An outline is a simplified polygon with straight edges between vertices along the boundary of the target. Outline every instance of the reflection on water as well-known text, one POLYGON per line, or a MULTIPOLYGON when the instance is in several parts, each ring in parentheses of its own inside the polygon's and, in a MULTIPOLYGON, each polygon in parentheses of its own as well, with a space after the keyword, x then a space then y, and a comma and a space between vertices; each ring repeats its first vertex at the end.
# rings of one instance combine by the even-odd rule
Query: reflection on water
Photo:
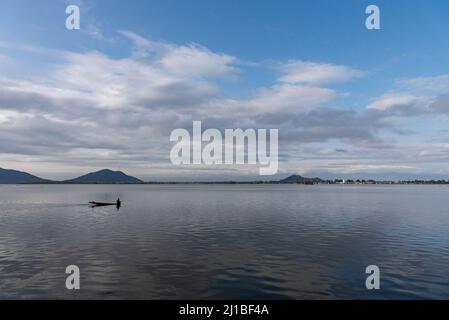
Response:
POLYGON ((449 224, 448 201, 449 189, 445 186, 366 186, 226 185, 160 186, 156 185, 78 186, 0 186, 0 299, 46 298, 207 299, 324 299, 345 298, 380 299, 449 298, 449 224), (65 267, 74 264, 81 268, 81 291, 73 292, 65 290, 65 267), (381 268, 381 291, 365 290, 365 266, 376 264, 381 268), (106 202, 115 201, 119 196, 123 207, 88 207, 91 200, 106 202))

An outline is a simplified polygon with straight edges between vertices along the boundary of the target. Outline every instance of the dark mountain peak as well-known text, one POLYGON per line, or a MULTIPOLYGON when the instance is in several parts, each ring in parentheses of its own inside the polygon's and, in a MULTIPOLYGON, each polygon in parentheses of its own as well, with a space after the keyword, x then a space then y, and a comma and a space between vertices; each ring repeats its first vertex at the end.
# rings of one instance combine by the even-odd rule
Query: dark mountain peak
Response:
POLYGON ((0 184, 11 184, 32 183, 41 183, 46 182, 48 181, 28 173, 19 171, 0 168, 0 184))
POLYGON ((280 182, 283 183, 295 183, 304 181, 305 178, 300 175, 292 175, 286 178, 281 180, 280 182))
POLYGON ((280 183, 296 183, 311 184, 322 181, 318 178, 310 178, 304 177, 300 175, 292 175, 280 181, 280 183))
POLYGON ((115 173, 120 174, 125 174, 121 171, 115 171, 108 169, 103 169, 96 172, 92 172, 94 173, 99 174, 111 174, 115 173))
POLYGON ((102 169, 102 170, 90 173, 71 180, 65 182, 72 183, 142 183, 143 181, 134 177, 127 175, 121 171, 113 171, 109 169, 102 169))

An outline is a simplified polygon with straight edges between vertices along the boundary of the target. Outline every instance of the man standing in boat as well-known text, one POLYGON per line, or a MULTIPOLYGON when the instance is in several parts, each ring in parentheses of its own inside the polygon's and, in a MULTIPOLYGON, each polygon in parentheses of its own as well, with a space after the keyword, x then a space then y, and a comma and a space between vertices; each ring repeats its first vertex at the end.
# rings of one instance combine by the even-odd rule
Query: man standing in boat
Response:
POLYGON ((118 208, 122 207, 121 206, 121 201, 119 197, 116 202, 117 209, 118 208))

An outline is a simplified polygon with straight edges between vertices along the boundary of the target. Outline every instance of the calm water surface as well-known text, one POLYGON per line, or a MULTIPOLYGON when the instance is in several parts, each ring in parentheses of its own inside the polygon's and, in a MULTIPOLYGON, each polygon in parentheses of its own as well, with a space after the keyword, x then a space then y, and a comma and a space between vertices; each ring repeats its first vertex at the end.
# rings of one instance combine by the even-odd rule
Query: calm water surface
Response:
POLYGON ((339 298, 384 299, 449 298, 449 186, 355 186, 225 185, 163 186, 159 185, 75 186, 52 185, 44 186, 4 186, 0 187, 0 299, 56 298, 71 299, 248 299, 332 299, 339 298), (65 289, 65 267, 74 264, 81 268, 81 290, 73 293, 65 289), (373 263, 381 268, 381 291, 365 290, 365 267, 373 263), (89 208, 87 201, 114 201, 119 196, 124 204, 118 212, 115 207, 89 208))

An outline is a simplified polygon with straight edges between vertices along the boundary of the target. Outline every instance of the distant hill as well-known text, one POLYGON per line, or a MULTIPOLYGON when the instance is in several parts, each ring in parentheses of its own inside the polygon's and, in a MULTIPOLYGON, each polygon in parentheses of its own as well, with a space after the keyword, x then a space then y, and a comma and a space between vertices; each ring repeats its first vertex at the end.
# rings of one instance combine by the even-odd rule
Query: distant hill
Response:
POLYGON ((48 182, 48 181, 28 173, 14 170, 9 170, 0 168, 0 184, 11 184, 32 183, 39 183, 48 182))
POLYGON ((280 183, 287 184, 292 184, 296 183, 303 184, 311 184, 321 182, 322 180, 318 178, 309 178, 298 175, 292 175, 280 181, 280 183))
POLYGON ((101 184, 105 183, 107 184, 112 183, 110 184, 119 183, 127 183, 131 184, 138 183, 143 183, 143 181, 131 176, 129 176, 120 171, 114 171, 106 169, 103 170, 87 174, 71 180, 63 181, 66 183, 76 183, 85 184, 89 183, 96 184, 96 183, 101 184))

